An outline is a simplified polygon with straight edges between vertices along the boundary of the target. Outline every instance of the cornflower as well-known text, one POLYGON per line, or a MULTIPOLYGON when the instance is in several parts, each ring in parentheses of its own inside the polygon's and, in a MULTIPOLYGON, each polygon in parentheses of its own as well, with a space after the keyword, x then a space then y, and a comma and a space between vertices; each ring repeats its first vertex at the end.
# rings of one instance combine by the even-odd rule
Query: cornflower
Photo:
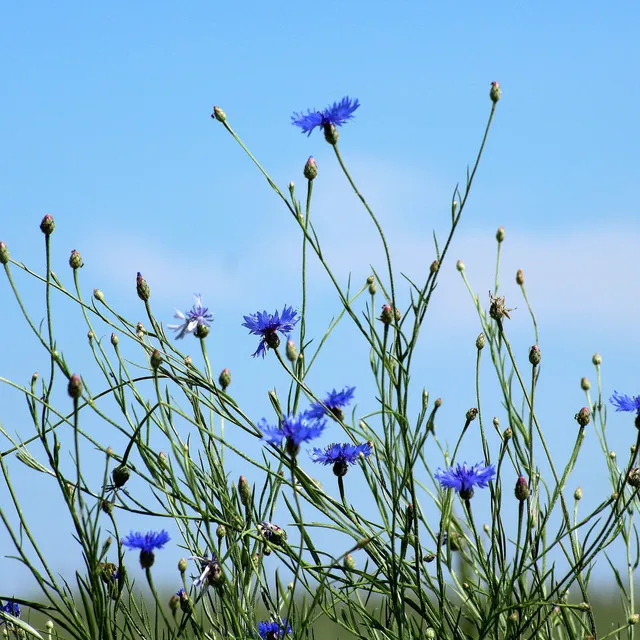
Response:
POLYGON ((191 309, 184 313, 177 309, 174 318, 181 320, 181 324, 168 325, 168 328, 174 330, 178 334, 175 339, 182 339, 188 333, 192 333, 200 327, 205 327, 208 329, 213 320, 213 316, 208 310, 208 308, 203 306, 200 294, 194 294, 195 302, 191 309))
POLYGON ((243 316, 245 321, 242 325, 250 330, 251 334, 262 336, 257 349, 254 353, 253 357, 260 355, 264 357, 268 348, 276 349, 280 344, 280 339, 277 333, 279 332, 287 337, 290 334, 299 320, 297 313, 293 308, 284 306, 281 316, 277 311, 273 314, 269 314, 265 311, 252 314, 247 316, 243 316))

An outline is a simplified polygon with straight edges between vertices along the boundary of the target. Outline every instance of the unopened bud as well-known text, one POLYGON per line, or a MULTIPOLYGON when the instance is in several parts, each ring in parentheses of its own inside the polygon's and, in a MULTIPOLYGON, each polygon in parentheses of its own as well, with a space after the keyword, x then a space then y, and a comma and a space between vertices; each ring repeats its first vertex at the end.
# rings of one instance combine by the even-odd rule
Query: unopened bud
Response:
POLYGON ((138 296, 142 301, 147 302, 150 297, 150 288, 146 281, 143 277, 139 271, 136 278, 136 288, 138 296))
POLYGON ((518 269, 516 273, 516 283, 521 287, 524 283, 524 276, 523 271, 522 269, 518 269))
POLYGON ((465 416, 466 420, 469 423, 476 419, 478 413, 478 409, 476 408, 471 408, 466 412, 465 416))
POLYGON ((10 258, 10 255, 7 247, 5 243, 4 242, 0 242, 0 264, 7 264, 10 258))
POLYGON ((307 161, 303 170, 303 174, 306 179, 310 181, 314 180, 318 174, 318 169, 316 161, 314 157, 310 156, 307 161))
POLYGON ((590 411, 588 407, 584 407, 579 410, 579 412, 575 415, 575 419, 582 428, 589 424, 590 420, 590 411))
POLYGON ((492 420, 492 421, 494 428, 499 429, 500 425, 499 418, 494 416, 494 417, 492 420))
POLYGON ((213 113, 211 115, 212 118, 221 122, 225 122, 227 117, 225 112, 219 107, 214 105, 213 109, 213 113))
POLYGON ((636 613, 631 615, 628 618, 628 624, 631 626, 638 624, 639 621, 640 623, 640 614, 636 613))
POLYGON ((50 214, 46 214, 43 218, 41 222, 40 227, 41 231, 47 236, 51 235, 55 228, 55 223, 53 218, 50 214))
POLYGON ((434 403, 434 406, 435 408, 439 408, 442 404, 443 403, 442 398, 437 398, 434 403))
POLYGON ((582 377, 580 383, 582 390, 587 391, 591 388, 591 384, 587 377, 582 377))
POLYGON ((227 532, 226 528, 223 524, 219 524, 217 528, 216 529, 216 536, 220 539, 224 538, 226 536, 227 532))
POLYGON ((117 334, 112 332, 110 340, 112 345, 112 346, 117 347, 119 343, 119 338, 117 334))
POLYGON ((440 264, 438 260, 435 260, 431 263, 430 268, 430 273, 433 274, 437 273, 438 269, 439 271, 440 264))
POLYGON ((508 428, 504 430, 503 435, 503 439, 505 442, 511 439, 513 435, 513 432, 510 426, 508 428))
POLYGON ((70 397, 74 399, 78 399, 82 394, 83 387, 81 379, 78 374, 73 374, 69 380, 68 387, 68 393, 70 397))
POLYGON ((541 353, 540 349, 538 345, 533 345, 530 349, 529 356, 529 360, 532 365, 536 366, 540 363, 541 359, 541 353))
POLYGON ((218 379, 219 384, 223 391, 226 391, 231 382, 231 378, 230 369, 226 368, 222 370, 219 376, 219 381, 218 379))
POLYGON ((74 249, 70 254, 69 263, 70 267, 75 270, 83 266, 83 262, 79 252, 74 249))
POLYGON ((498 243, 502 243, 504 241, 505 237, 505 232, 504 227, 500 226, 497 230, 496 235, 496 239, 498 243))
POLYGON ((178 612, 177 611, 180 606, 180 597, 176 594, 174 594, 170 597, 168 605, 172 613, 178 612))
POLYGON ((120 464, 113 469, 112 473, 112 477, 113 483, 115 488, 120 488, 126 484, 130 477, 130 471, 128 467, 124 464, 120 464))
POLYGON ((435 640, 437 637, 436 630, 431 627, 430 627, 426 629, 425 634, 425 639, 428 640, 435 640))
POLYGON ((453 200, 451 204, 451 208, 452 218, 454 218, 456 214, 458 206, 458 202, 454 200, 453 200))
POLYGON ((98 289, 94 289, 93 294, 94 298, 99 301, 102 302, 104 301, 104 295, 102 291, 98 289))
POLYGON ((456 268, 459 272, 463 272, 465 270, 465 266, 461 259, 456 262, 456 268))
POLYGON ((490 98, 494 105, 500 100, 501 96, 501 89, 499 84, 496 80, 491 83, 490 94, 490 98))
POLYGON ((395 309, 395 314, 391 304, 386 304, 382 307, 382 311, 379 319, 386 325, 392 324, 395 316, 396 321, 400 321, 401 316, 399 309, 395 309))
POLYGON ((636 488, 640 488, 640 467, 633 467, 629 472, 627 476, 627 482, 631 487, 636 488))
POLYGON ((583 496, 583 492, 580 486, 574 491, 574 500, 579 501, 581 500, 583 496))
POLYGON ((426 411, 428 406, 429 394, 427 390, 423 388, 422 397, 422 407, 423 411, 426 411))
POLYGON ((241 475, 238 482, 238 490, 240 497, 241 503, 246 507, 250 506, 251 498, 251 490, 249 485, 245 477, 241 475))
POLYGON ((592 358, 592 363, 596 366, 600 366, 602 362, 602 358, 599 353, 595 353, 592 358))
POLYGON ((163 357, 162 353, 155 348, 151 355, 150 362, 152 368, 155 372, 159 368, 163 361, 163 357))
POLYGON ((370 295, 374 296, 377 292, 377 285, 375 281, 373 282, 371 282, 368 286, 368 291, 370 295))
POLYGON ((616 452, 612 450, 612 451, 609 452, 609 457, 611 460, 615 460, 616 458, 616 452))
POLYGON ((530 491, 525 477, 521 475, 518 478, 516 483, 514 492, 517 499, 521 502, 526 501, 530 495, 530 491))
POLYGON ((344 558, 343 563, 344 568, 350 571, 355 569, 356 565, 356 564, 355 560, 351 554, 347 554, 344 558))
POLYGON ((285 351, 287 359, 293 364, 298 358, 298 354, 296 346, 293 340, 289 339, 287 342, 285 351))
POLYGON ((486 343, 485 333, 480 333, 477 338, 475 343, 476 347, 479 351, 483 349, 486 343))
POLYGON ((188 566, 186 558, 181 558, 178 563, 178 569, 181 574, 184 574, 186 571, 188 566))

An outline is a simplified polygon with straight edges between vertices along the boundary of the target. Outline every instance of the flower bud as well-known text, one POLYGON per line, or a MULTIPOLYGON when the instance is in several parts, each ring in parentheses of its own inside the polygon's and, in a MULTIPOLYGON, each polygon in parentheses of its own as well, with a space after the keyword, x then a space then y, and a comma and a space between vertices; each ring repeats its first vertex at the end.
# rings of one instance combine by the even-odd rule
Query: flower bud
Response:
POLYGON ((612 451, 609 452, 609 457, 611 460, 615 460, 616 458, 616 452, 612 450, 612 451))
POLYGON ((74 249, 71 253, 69 260, 69 264, 71 268, 75 270, 83 266, 83 262, 79 252, 74 249))
POLYGON ((428 640, 435 640, 437 637, 436 630, 431 627, 430 627, 426 629, 425 634, 425 639, 428 640))
POLYGON ((511 427, 509 427, 504 430, 503 435, 503 440, 506 442, 512 438, 513 434, 511 427))
POLYGON ((599 353, 595 353, 592 358, 592 363, 596 366, 600 366, 602 362, 602 358, 599 353))
POLYGON ((290 339, 287 342, 285 351, 287 359, 292 363, 296 362, 298 355, 297 349, 294 341, 290 339))
POLYGON ((46 214, 43 218, 41 222, 40 227, 41 231, 47 236, 51 235, 55 228, 55 223, 53 218, 50 214, 46 214))
POLYGON ((307 161, 303 170, 303 174, 306 179, 310 181, 314 180, 318 174, 318 170, 316 161, 314 157, 310 156, 307 161))
POLYGON ((136 278, 136 288, 138 296, 142 301, 147 302, 150 297, 150 289, 146 281, 143 277, 139 271, 136 278))
POLYGON ((451 204, 451 210, 452 218, 455 218, 458 206, 458 202, 454 200, 453 200, 451 204))
POLYGON ((113 483, 115 488, 120 488, 126 484, 130 477, 130 471, 128 467, 124 464, 120 464, 113 469, 112 473, 112 477, 113 483))
POLYGON ((355 560, 351 554, 346 554, 346 555, 343 560, 343 565, 345 569, 350 571, 355 569, 356 565, 356 564, 355 560))
POLYGON ((529 360, 532 365, 536 366, 540 363, 541 359, 541 353, 540 349, 538 345, 533 345, 530 349, 529 356, 529 360))
POLYGON ((640 488, 640 467, 633 467, 629 472, 627 476, 627 482, 631 487, 636 488, 640 488))
POLYGON ((186 572, 188 564, 186 558, 181 558, 178 563, 178 569, 181 574, 183 574, 186 572))
POLYGON ((485 335, 482 331, 478 336, 475 343, 477 350, 479 351, 483 349, 486 343, 486 340, 485 335))
POLYGON ((392 324, 395 316, 396 321, 400 321, 401 315, 398 309, 395 309, 395 315, 393 309, 390 304, 386 304, 382 307, 382 311, 379 319, 386 325, 392 324))
POLYGON ((142 322, 138 322, 136 326, 136 336, 137 336, 139 340, 143 340, 145 334, 145 330, 143 325, 142 322))
POLYGON ((231 375, 229 369, 225 367, 222 371, 219 376, 219 381, 218 379, 219 384, 223 391, 226 391, 231 382, 231 375))
POLYGON ((10 256, 8 249, 5 243, 4 242, 0 242, 0 264, 4 265, 8 263, 10 256))
POLYGON ((78 399, 82 395, 83 387, 81 379, 78 374, 73 374, 69 380, 68 387, 68 393, 70 397, 74 399, 78 399))
POLYGON ((496 239, 498 243, 502 243, 504 241, 505 237, 505 231, 503 226, 500 226, 497 230, 496 235, 496 239))
POLYGON ((93 340, 95 336, 94 337, 94 332, 91 330, 90 329, 87 333, 87 338, 90 344, 93 340))
POLYGON ((574 499, 575 501, 579 501, 581 500, 583 496, 583 492, 580 486, 574 491, 574 499))
POLYGON ((582 428, 589 424, 590 420, 590 411, 588 407, 584 407, 575 415, 575 419, 582 428))
POLYGON ((530 491, 525 476, 520 475, 517 480, 515 487, 514 493, 516 498, 521 502, 526 501, 530 495, 530 491))
POLYGON ((98 289, 94 289, 93 294, 94 298, 100 302, 104 302, 104 295, 102 291, 98 289))
POLYGON ((476 419, 478 413, 478 409, 476 408, 471 408, 466 412, 465 416, 467 423, 469 423, 476 419))
POLYGON ((443 403, 442 398, 437 398, 434 403, 434 406, 435 408, 439 408, 442 404, 443 403))
POLYGON ((216 536, 220 539, 224 538, 227 534, 227 532, 226 528, 223 524, 219 524, 217 528, 216 529, 216 536))
POLYGON ((376 281, 372 282, 368 285, 368 290, 369 294, 373 296, 374 295, 377 293, 377 286, 375 282, 376 281))
POLYGON ((426 411, 428 406, 429 394, 427 390, 423 388, 422 397, 422 407, 423 411, 426 411))
POLYGON ((491 83, 490 94, 490 98, 494 105, 500 100, 501 96, 501 89, 499 84, 496 80, 491 83))
POLYGON ((590 382, 587 377, 582 377, 580 383, 582 390, 587 391, 591 388, 591 386, 590 382))
POLYGON ((157 371, 163 361, 163 357, 162 353, 158 350, 154 349, 151 355, 150 362, 151 366, 154 371, 157 371))
POLYGON ((430 273, 433 274, 437 273, 438 269, 439 271, 440 264, 438 260, 435 260, 431 263, 430 268, 430 273))
POLYGON ((465 270, 465 266, 461 259, 456 262, 456 268, 459 272, 463 272, 465 270))
POLYGON ((640 623, 640 614, 636 613, 629 616, 627 621, 630 626, 637 625, 639 621, 640 623))
POLYGON ((175 614, 177 611, 180 605, 180 597, 176 594, 174 594, 170 597, 168 605, 171 612, 175 614))
POLYGON ((117 334, 112 332, 110 340, 112 345, 112 346, 117 347, 119 343, 119 338, 117 334))
POLYGON ((190 614, 193 613, 193 605, 192 605, 188 594, 184 588, 183 588, 176 594, 179 598, 181 611, 186 614, 190 614))
POLYGON ((524 285, 524 276, 523 271, 522 269, 518 269, 516 273, 516 283, 520 286, 524 285))
POLYGON ((214 105, 213 109, 213 113, 211 115, 212 118, 216 120, 221 122, 225 122, 227 117, 225 112, 219 107, 214 105))
POLYGON ((241 502, 245 507, 249 507, 251 502, 251 490, 249 485, 245 477, 241 475, 238 482, 238 490, 240 497, 241 502))

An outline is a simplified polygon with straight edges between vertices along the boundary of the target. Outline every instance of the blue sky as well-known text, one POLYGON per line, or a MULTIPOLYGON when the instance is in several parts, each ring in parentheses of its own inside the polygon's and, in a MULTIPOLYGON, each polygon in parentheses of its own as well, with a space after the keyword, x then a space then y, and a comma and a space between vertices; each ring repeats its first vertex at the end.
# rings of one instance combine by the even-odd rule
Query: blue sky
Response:
MULTIPOLYGON (((541 325, 541 410, 560 454, 567 452, 574 433, 573 415, 585 401, 578 382, 583 374, 595 379, 589 362, 594 351, 603 354, 604 390, 637 393, 638 297, 634 292, 639 267, 640 209, 636 196, 639 98, 640 6, 621 1, 612 9, 595 2, 515 4, 392 2, 257 3, 155 2, 67 3, 14 3, 4 9, 0 29, 0 57, 5 61, 0 116, 0 235, 14 258, 42 271, 43 255, 39 221, 47 211, 56 218, 54 267, 69 283, 67 261, 71 249, 78 249, 86 262, 81 276, 87 295, 97 286, 129 318, 143 314, 135 293, 135 273, 140 270, 151 284, 155 315, 169 323, 175 307, 188 308, 194 292, 201 293, 217 318, 209 342, 215 369, 231 368, 236 396, 257 418, 267 412, 266 389, 283 382, 274 361, 253 361, 254 341, 241 326, 242 314, 300 303, 298 230, 265 182, 220 125, 208 118, 214 103, 224 108, 232 125, 283 189, 290 180, 303 185, 302 169, 309 154, 317 158, 320 174, 315 184, 314 219, 339 278, 362 282, 383 257, 372 226, 337 169, 330 148, 317 131, 308 139, 290 125, 290 114, 352 95, 362 102, 355 119, 341 131, 341 150, 354 177, 386 228, 397 268, 419 278, 433 259, 432 230, 445 233, 451 192, 474 158, 489 110, 489 82, 499 80, 504 91, 474 191, 450 254, 426 329, 416 376, 433 395, 445 398, 440 427, 457 435, 461 410, 473 405, 474 341, 479 329, 473 306, 454 266, 458 257, 466 263, 468 277, 483 301, 493 282, 496 228, 505 226, 502 291, 519 308, 509 327, 523 360, 534 337, 513 279, 516 269, 524 268, 529 295, 541 325)), ((0 376, 25 381, 47 361, 27 338, 5 280, 0 281, 3 334, 0 376)), ((351 357, 351 333, 341 327, 312 380, 321 390, 356 383, 361 414, 374 408, 364 360, 351 357)), ((325 277, 313 268, 312 328, 319 334, 339 308, 325 277)), ((62 303, 58 335, 78 371, 89 366, 81 325, 67 318, 62 303)), ((20 395, 0 386, 0 418, 8 431, 22 433, 20 395)), ((583 468, 570 480, 600 495, 602 484, 588 466, 601 463, 590 439, 583 468)), ((635 435, 627 418, 610 414, 611 439, 624 454, 635 435)), ((20 278, 28 305, 40 318, 41 291, 20 278)), ((52 532, 49 545, 70 544, 67 532, 52 532)), ((15 567, 0 559, 2 580, 15 567)), ((486 418, 502 411, 498 400, 486 418)), ((34 498, 33 511, 46 519, 34 498)))

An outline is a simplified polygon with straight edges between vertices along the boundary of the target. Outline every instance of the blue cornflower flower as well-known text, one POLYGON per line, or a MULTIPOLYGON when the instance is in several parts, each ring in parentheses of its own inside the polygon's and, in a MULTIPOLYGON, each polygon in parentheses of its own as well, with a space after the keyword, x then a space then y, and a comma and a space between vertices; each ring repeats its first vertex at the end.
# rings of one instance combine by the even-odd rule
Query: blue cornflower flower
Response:
POLYGON ((247 316, 243 316, 245 321, 242 325, 250 330, 250 334, 260 335, 262 338, 257 349, 253 355, 253 357, 260 355, 264 357, 268 348, 276 349, 280 343, 280 339, 276 333, 279 332, 286 336, 290 334, 299 320, 297 313, 293 308, 284 306, 281 316, 277 311, 273 314, 269 314, 265 311, 256 313, 247 316))
POLYGON ((191 559, 197 560, 200 564, 201 574, 193 583, 194 587, 201 587, 202 585, 219 586, 223 584, 225 580, 224 573, 215 553, 213 553, 210 559, 204 556, 191 556, 191 559))
POLYGON ((616 412, 623 411, 628 412, 635 411, 640 415, 640 397, 638 396, 631 397, 624 394, 619 394, 615 389, 613 395, 608 399, 616 408, 616 412))
POLYGON ((296 416, 292 415, 283 417, 278 425, 272 426, 267 423, 266 419, 262 418, 258 426, 263 433, 263 439, 279 447, 284 437, 286 438, 287 450, 290 455, 295 456, 299 449, 301 443, 312 440, 320 435, 326 426, 326 420, 310 420, 306 414, 303 413, 296 416))
MULTIPOLYGON (((11 600, 7 600, 6 604, 2 605, 0 600, 0 610, 16 618, 20 618, 21 614, 21 610, 19 604, 11 600)), ((1 625, 8 621, 3 617, 0 621, 0 625, 1 625)))
POLYGON ((283 619, 282 623, 274 622, 258 622, 258 633, 263 640, 278 640, 282 638, 286 635, 292 633, 292 627, 288 624, 286 619, 283 619))
POLYGON ((310 135, 313 130, 317 127, 321 127, 326 130, 332 126, 337 127, 343 124, 353 118, 353 113, 360 105, 357 99, 352 101, 347 95, 339 102, 335 102, 330 106, 321 111, 313 109, 305 113, 294 113, 292 117, 292 124, 301 128, 303 133, 310 135))
MULTIPOLYGON (((344 419, 344 414, 341 408, 348 405, 354 397, 355 387, 346 387, 338 393, 335 389, 331 391, 323 401, 324 405, 340 420, 344 419)), ((313 403, 306 413, 309 418, 315 419, 319 419, 325 416, 326 412, 325 408, 319 403, 313 403)))
POLYGON ((130 532, 130 534, 121 540, 122 544, 130 549, 140 549, 140 563, 142 568, 147 569, 153 565, 154 561, 154 550, 163 548, 166 543, 171 539, 167 531, 163 530, 159 532, 148 531, 147 533, 135 532, 130 532))
POLYGON ((328 445, 324 450, 315 447, 310 455, 313 462, 317 462, 326 465, 333 464, 333 471, 336 476, 345 476, 348 470, 348 464, 355 464, 361 454, 365 457, 369 456, 372 451, 372 447, 371 443, 367 442, 362 444, 354 445, 349 443, 328 445))
POLYGON ((455 489, 463 499, 470 499, 473 495, 475 486, 482 488, 488 487, 488 482, 495 478, 496 472, 494 465, 485 466, 482 462, 472 466, 467 466, 466 462, 461 465, 459 464, 446 471, 439 470, 435 473, 435 477, 443 487, 455 489))
POLYGON ((195 302, 191 309, 185 313, 177 309, 174 318, 181 320, 182 324, 168 325, 168 328, 178 332, 176 339, 182 339, 188 333, 192 333, 199 327, 205 327, 209 328, 214 316, 208 310, 208 308, 203 306, 200 294, 194 294, 195 302))

